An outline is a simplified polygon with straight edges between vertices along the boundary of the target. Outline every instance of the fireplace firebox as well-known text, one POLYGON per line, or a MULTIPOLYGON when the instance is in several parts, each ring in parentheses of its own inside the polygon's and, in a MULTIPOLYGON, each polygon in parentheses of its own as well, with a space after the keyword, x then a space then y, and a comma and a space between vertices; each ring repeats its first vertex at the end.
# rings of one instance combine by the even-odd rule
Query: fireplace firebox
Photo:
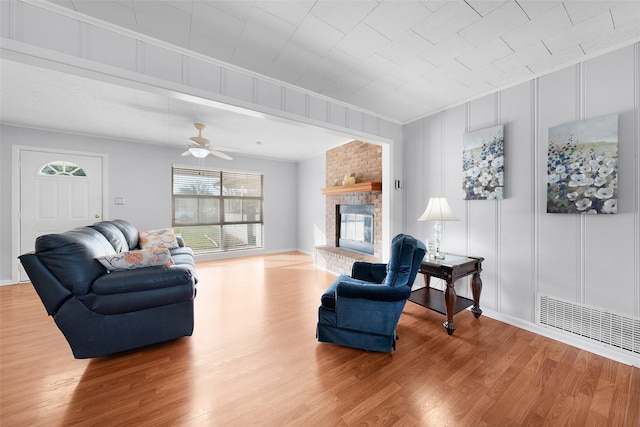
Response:
POLYGON ((370 204, 359 204, 357 205, 347 204, 336 205, 336 242, 336 246, 372 255, 374 254, 374 205, 370 204))

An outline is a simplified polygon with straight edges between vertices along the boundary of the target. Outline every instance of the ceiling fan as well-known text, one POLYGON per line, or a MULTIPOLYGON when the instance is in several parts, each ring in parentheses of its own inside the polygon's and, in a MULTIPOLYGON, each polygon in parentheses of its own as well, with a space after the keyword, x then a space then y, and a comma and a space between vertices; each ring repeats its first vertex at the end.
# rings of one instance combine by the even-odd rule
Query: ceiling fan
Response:
POLYGON ((220 151, 213 149, 210 144, 210 140, 202 136, 202 131, 205 127, 205 125, 200 123, 193 124, 198 131, 198 136, 195 136, 188 138, 196 144, 189 147, 186 151, 182 153, 182 156, 186 156, 191 155, 198 158, 204 158, 211 154, 226 160, 232 160, 232 157, 220 151))

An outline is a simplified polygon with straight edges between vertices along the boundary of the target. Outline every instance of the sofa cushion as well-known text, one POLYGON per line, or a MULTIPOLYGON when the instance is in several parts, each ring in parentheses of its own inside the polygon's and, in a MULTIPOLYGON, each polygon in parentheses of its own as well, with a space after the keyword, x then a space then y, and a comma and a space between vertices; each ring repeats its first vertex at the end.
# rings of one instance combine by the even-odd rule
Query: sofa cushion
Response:
POLYGON ((139 239, 139 235, 138 231, 136 227, 130 223, 124 220, 117 219, 110 222, 118 227, 125 237, 128 245, 128 250, 132 250, 138 248, 139 239))
MULTIPOLYGON (((97 314, 108 315, 136 312, 141 310, 152 309, 162 306, 184 302, 192 301, 195 296, 195 286, 189 281, 180 285, 161 288, 157 288, 144 291, 130 292, 102 295, 98 295, 92 292, 77 298, 89 309, 97 314)), ((180 319, 174 319, 176 322, 180 319)))
POLYGON ((174 233, 173 228, 162 228, 164 229, 144 230, 139 230, 139 244, 142 249, 161 249, 159 248, 174 249, 180 247, 174 233))
POLYGON ((195 277, 189 269, 176 266, 167 267, 161 266, 154 266, 145 269, 123 270, 115 271, 109 274, 104 275, 95 280, 92 287, 92 293, 99 295, 124 294, 131 292, 144 291, 187 284, 195 284, 195 277))
POLYGON ((162 250, 138 250, 123 252, 97 257, 97 260, 106 268, 110 271, 134 269, 155 266, 164 266, 175 265, 168 249, 162 250))
POLYGON ((104 236, 98 231, 89 227, 81 227, 64 233, 44 235, 36 238, 35 249, 36 253, 41 261, 56 277, 64 286, 75 294, 80 295, 86 294, 90 289, 91 285, 96 278, 105 274, 105 269, 96 259, 96 257, 115 253, 114 248, 104 236))
POLYGON ((116 252, 124 252, 128 251, 134 248, 129 248, 128 243, 126 238, 120 229, 113 223, 109 221, 104 221, 93 224, 89 227, 93 228, 97 230, 106 237, 113 247, 116 252))
POLYGON ((180 248, 170 249, 169 251, 176 265, 177 264, 186 264, 195 265, 194 260, 194 255, 193 250, 189 247, 178 247, 180 248))

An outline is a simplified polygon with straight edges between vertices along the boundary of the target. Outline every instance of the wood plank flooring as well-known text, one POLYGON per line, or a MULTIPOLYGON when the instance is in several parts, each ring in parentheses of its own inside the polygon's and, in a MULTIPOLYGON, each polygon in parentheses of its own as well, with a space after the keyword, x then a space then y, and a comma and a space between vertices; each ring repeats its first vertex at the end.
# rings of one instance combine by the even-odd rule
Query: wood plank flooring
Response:
POLYGON ((76 361, 68 346, 29 283, 0 287, 0 426, 352 426, 359 425, 436 426, 640 426, 640 370, 482 316, 476 320, 468 310, 456 315, 457 332, 449 337, 442 327, 443 316, 408 301, 399 323, 397 351, 389 354, 370 353, 315 341, 315 327, 320 296, 336 276, 313 267, 311 257, 300 252, 202 263, 198 265, 200 280, 196 302, 196 324, 193 336, 113 356, 76 361))

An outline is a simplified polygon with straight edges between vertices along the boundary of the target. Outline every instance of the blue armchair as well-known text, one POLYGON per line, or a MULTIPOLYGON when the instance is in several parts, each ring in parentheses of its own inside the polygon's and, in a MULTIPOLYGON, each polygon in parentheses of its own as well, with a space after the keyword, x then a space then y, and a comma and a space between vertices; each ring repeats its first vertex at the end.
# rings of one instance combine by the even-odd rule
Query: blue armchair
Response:
POLYGON ((400 234, 393 238, 389 264, 358 262, 354 263, 351 277, 341 274, 321 297, 316 335, 318 340, 371 351, 390 352, 395 349, 397 323, 408 298, 411 293, 411 288, 426 251, 425 245, 410 235, 400 234))

